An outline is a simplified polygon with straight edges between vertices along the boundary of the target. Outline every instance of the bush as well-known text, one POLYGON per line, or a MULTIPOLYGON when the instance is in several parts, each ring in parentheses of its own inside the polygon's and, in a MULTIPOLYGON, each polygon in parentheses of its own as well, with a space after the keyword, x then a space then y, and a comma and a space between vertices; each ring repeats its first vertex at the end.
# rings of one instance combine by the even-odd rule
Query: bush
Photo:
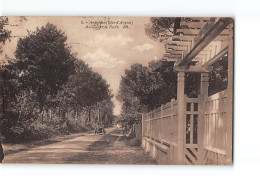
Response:
POLYGON ((41 121, 37 120, 33 121, 27 120, 22 121, 18 121, 14 124, 10 125, 2 126, 2 134, 4 138, 4 142, 9 143, 25 143, 33 141, 41 140, 50 138, 59 135, 66 135, 74 133, 88 131, 94 128, 90 124, 86 127, 80 126, 76 126, 75 124, 71 123, 68 121, 62 122, 56 119, 54 120, 53 118, 53 121, 41 123, 41 121))

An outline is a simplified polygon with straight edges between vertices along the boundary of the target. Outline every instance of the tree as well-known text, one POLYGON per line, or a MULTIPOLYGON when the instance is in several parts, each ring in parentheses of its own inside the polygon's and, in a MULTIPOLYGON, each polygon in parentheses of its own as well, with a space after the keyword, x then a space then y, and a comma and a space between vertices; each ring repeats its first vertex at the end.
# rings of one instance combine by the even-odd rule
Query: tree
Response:
MULTIPOLYGON (((177 73, 173 67, 173 63, 164 61, 163 59, 158 61, 153 61, 148 64, 148 67, 145 67, 140 64, 133 64, 130 69, 126 70, 124 75, 121 80, 119 92, 116 98, 123 103, 121 115, 127 122, 131 124, 136 121, 140 121, 141 117, 141 113, 145 111, 150 111, 155 109, 159 107, 163 104, 170 102, 172 98, 177 98, 177 73)), ((199 87, 200 79, 200 75, 192 73, 188 73, 186 76, 186 80, 185 91, 188 97, 197 97, 199 93, 199 87)))
POLYGON ((18 119, 18 108, 14 105, 18 102, 16 97, 18 90, 17 75, 16 77, 15 71, 11 65, 3 65, 1 69, 1 83, 0 81, 1 87, 1 101, 2 99, 1 106, 1 117, 0 122, 2 133, 6 129, 11 127, 17 123, 18 119))
POLYGON ((131 124, 137 121, 140 121, 142 111, 151 110, 159 105, 160 101, 156 101, 156 98, 158 98, 160 88, 163 84, 161 76, 157 73, 152 71, 150 68, 142 66, 141 64, 133 64, 130 69, 125 70, 125 76, 122 76, 119 92, 116 98, 123 103, 121 115, 129 124, 131 124))
POLYGON ((113 119, 114 121, 113 108, 114 106, 111 100, 110 99, 108 100, 104 100, 100 102, 98 109, 100 114, 99 116, 100 116, 98 120, 100 121, 96 122, 100 125, 102 125, 106 127, 107 127, 112 124, 113 119))
POLYGON ((8 58, 8 63, 4 65, 1 71, 3 77, 1 91, 3 98, 3 110, 4 114, 1 118, 1 128, 4 132, 5 140, 23 141, 46 138, 52 135, 59 134, 66 134, 70 132, 76 132, 88 129, 83 126, 82 120, 85 116, 88 121, 86 114, 88 110, 89 120, 92 107, 94 111, 98 109, 100 113, 101 124, 110 125, 113 118, 112 110, 113 106, 111 99, 112 95, 108 85, 101 75, 95 72, 86 64, 82 61, 78 60, 71 52, 70 48, 66 43, 67 38, 64 33, 51 24, 47 24, 34 32, 29 32, 27 36, 19 40, 17 46, 15 53, 15 59, 8 58), (72 122, 71 116, 76 120, 79 119, 78 123, 81 123, 78 129, 72 122))
MULTIPOLYGON (((67 83, 57 97, 58 102, 58 106, 65 110, 69 111, 73 111, 75 116, 74 117, 76 121, 79 115, 83 113, 87 113, 85 123, 91 121, 91 109, 98 108, 97 104, 104 101, 111 101, 111 91, 109 90, 109 86, 99 73, 93 72, 91 68, 81 60, 76 60, 75 65, 75 74, 70 75, 67 83)), ((106 104, 103 105, 106 106, 106 104)), ((111 109, 112 112, 112 106, 111 109)))
POLYGON ((10 39, 11 31, 6 29, 5 30, 5 26, 9 23, 8 17, 0 17, 0 55, 3 51, 2 50, 2 45, 5 44, 6 40, 10 39))
POLYGON ((177 73, 174 69, 174 67, 173 62, 172 62, 161 60, 157 61, 153 61, 149 63, 149 69, 151 69, 151 71, 156 73, 159 74, 162 79, 162 82, 160 87, 158 90, 158 94, 156 97, 157 101, 159 101, 159 106, 168 102, 171 101, 172 98, 177 98, 177 73))
POLYGON ((67 38, 64 33, 55 26, 49 23, 40 29, 38 29, 34 32, 28 34, 28 36, 19 40, 17 46, 15 53, 16 60, 15 65, 18 71, 20 85, 22 90, 29 90, 35 92, 39 106, 40 112, 42 112, 44 108, 47 104, 48 97, 54 97, 62 87, 68 80, 69 76, 74 70, 74 65, 75 59, 71 52, 70 47, 66 43, 67 38))
POLYGON ((2 70, 2 75, 3 79, 1 85, 3 85, 1 90, 2 100, 2 108, 1 125, 0 124, 2 133, 6 139, 6 140, 11 141, 21 142, 26 139, 33 134, 32 131, 33 129, 31 125, 38 117, 37 113, 38 113, 36 108, 38 104, 35 93, 31 91, 26 91, 22 90, 19 81, 19 77, 16 69, 9 59, 9 64, 3 65, 2 70))
POLYGON ((123 97, 121 98, 124 98, 124 94, 123 90, 128 88, 128 91, 125 91, 131 93, 134 97, 138 97, 139 100, 141 105, 143 105, 149 109, 153 108, 156 106, 157 102, 153 100, 154 96, 159 89, 162 83, 162 79, 159 74, 156 73, 145 67, 140 64, 133 64, 130 69, 125 71, 125 75, 126 76, 122 77, 121 83, 122 91, 119 92, 122 93, 123 97))
MULTIPOLYGON (((10 31, 6 29, 5 30, 5 25, 8 24, 8 18, 6 17, 0 17, 0 57, 3 51, 2 48, 3 43, 4 45, 6 41, 6 40, 10 39, 10 37, 11 31, 10 31)), ((5 90, 3 84, 4 86, 3 74, 4 72, 1 64, 0 69, 0 99, 3 100, 3 102, 0 105, 1 106, 0 109, 1 113, 0 111, 0 126, 2 123, 3 114, 4 109, 7 109, 4 106, 4 99, 3 99, 4 97, 3 93, 4 91, 5 90)), ((14 90, 13 88, 12 90, 14 90)))
POLYGON ((227 89, 228 79, 228 59, 227 55, 224 55, 222 58, 215 63, 213 65, 213 69, 211 73, 210 71, 209 78, 209 96, 221 91, 227 89))
POLYGON ((151 17, 150 20, 151 23, 145 25, 145 33, 151 38, 155 40, 162 42, 166 40, 171 36, 177 32, 176 29, 179 28, 180 28, 180 22, 181 18, 169 17, 151 17))

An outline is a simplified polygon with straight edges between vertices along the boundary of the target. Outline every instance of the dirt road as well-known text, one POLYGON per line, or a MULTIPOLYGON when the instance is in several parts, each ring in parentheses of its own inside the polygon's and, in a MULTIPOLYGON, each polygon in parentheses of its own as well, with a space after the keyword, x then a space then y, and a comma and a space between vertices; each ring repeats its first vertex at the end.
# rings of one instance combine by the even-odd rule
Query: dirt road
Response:
POLYGON ((60 164, 64 163, 69 164, 157 164, 140 146, 131 146, 127 145, 123 138, 120 134, 120 129, 111 128, 107 130, 107 134, 103 135, 85 134, 78 137, 67 139, 66 138, 62 141, 55 143, 38 147, 24 151, 13 154, 7 155, 4 160, 4 163, 15 163, 56 164, 60 164))

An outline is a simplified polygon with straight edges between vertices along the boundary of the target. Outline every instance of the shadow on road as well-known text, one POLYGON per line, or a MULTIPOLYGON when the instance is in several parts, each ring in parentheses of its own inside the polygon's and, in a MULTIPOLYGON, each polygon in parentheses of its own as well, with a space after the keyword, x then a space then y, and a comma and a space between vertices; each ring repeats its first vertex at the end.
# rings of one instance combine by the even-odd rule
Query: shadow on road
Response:
POLYGON ((104 135, 85 134, 81 137, 80 134, 68 136, 65 136, 46 141, 41 141, 38 145, 42 146, 32 150, 26 149, 27 151, 12 155, 5 158, 4 163, 29 163, 60 164, 64 163, 69 164, 158 164, 139 146, 133 146, 126 144, 129 139, 122 135, 120 129, 108 129, 108 134, 104 135), (51 142, 54 145, 46 145, 51 142))
POLYGON ((95 142, 87 148, 85 149, 89 151, 99 150, 103 150, 109 147, 112 147, 114 142, 118 139, 120 134, 121 130, 116 129, 112 131, 109 134, 105 135, 99 140, 95 142))
POLYGON ((34 141, 29 143, 21 144, 5 144, 4 147, 5 150, 4 151, 5 156, 16 153, 29 150, 38 147, 43 146, 60 142, 65 140, 74 139, 72 138, 83 136, 83 134, 73 134, 71 135, 61 136, 53 138, 43 140, 39 141, 34 141))
POLYGON ((115 129, 102 137, 97 141, 86 147, 86 151, 73 156, 66 159, 66 163, 70 163, 93 164, 146 164, 157 164, 149 155, 149 154, 144 151, 140 146, 131 146, 127 145, 127 138, 121 134, 121 130, 119 129, 115 129))

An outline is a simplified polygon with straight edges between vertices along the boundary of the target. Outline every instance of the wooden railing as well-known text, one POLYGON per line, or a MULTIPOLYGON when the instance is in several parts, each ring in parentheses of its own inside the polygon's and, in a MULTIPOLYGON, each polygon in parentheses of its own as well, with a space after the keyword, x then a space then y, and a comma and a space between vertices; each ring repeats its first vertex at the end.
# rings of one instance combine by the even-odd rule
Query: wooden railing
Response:
MULTIPOLYGON (((227 91, 223 91, 209 97, 203 98, 201 96, 198 98, 189 98, 185 96, 184 100, 185 110, 183 134, 182 135, 184 139, 183 150, 184 159, 183 164, 226 164, 227 129, 228 127, 226 124, 227 119, 226 114, 227 91), (202 137, 198 136, 202 133, 202 137)), ((169 161, 175 161, 174 154, 176 148, 181 146, 177 141, 178 137, 178 116, 177 118, 178 103, 174 98, 170 102, 165 104, 155 110, 145 114, 143 114, 143 138, 149 143, 147 151, 153 151, 154 158, 157 152, 164 152, 165 156, 164 163, 169 164, 169 161), (150 149, 152 145, 153 149, 150 149)))
POLYGON ((147 138, 151 139, 167 146, 170 146, 172 142, 174 144, 176 141, 176 137, 175 132, 177 124, 176 112, 177 110, 177 101, 174 100, 176 99, 172 99, 172 101, 163 105, 155 110, 148 113, 144 115, 143 120, 143 136, 147 138))
POLYGON ((143 139, 144 139, 146 143, 144 147, 145 147, 147 151, 152 151, 152 156, 160 161, 165 164, 169 164, 169 159, 171 159, 172 161, 174 157, 172 153, 173 153, 175 146, 176 148, 177 138, 177 100, 173 99, 169 102, 163 105, 155 110, 143 115, 143 139), (152 150, 150 146, 154 147, 153 148, 152 150), (169 154, 171 157, 169 158, 169 154))
POLYGON ((225 90, 223 91, 215 94, 205 99, 205 109, 204 140, 204 156, 205 164, 225 164, 226 155, 227 137, 227 129, 228 127, 226 126, 227 122, 227 101, 227 91, 225 90))

